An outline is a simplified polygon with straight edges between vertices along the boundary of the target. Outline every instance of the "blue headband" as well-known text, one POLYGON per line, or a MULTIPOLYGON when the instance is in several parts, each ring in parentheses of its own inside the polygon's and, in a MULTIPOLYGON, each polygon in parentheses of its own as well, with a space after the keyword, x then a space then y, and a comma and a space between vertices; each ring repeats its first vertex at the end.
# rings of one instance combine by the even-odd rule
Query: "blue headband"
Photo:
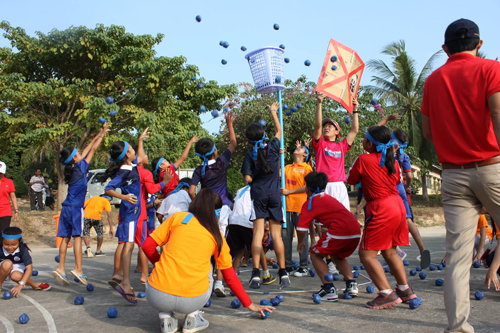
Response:
POLYGON ((314 197, 324 192, 324 188, 323 190, 318 189, 320 188, 318 187, 315 189, 312 188, 307 185, 306 185, 313 193, 310 197, 308 205, 308 210, 311 210, 312 205, 312 201, 313 197, 314 197))
POLYGON ((164 160, 165 160, 164 158, 160 158, 156 165, 154 170, 154 174, 157 175, 158 173, 159 166, 160 166, 163 161, 164 160))
POLYGON ((188 187, 189 189, 190 185, 190 184, 183 182, 182 182, 178 184, 176 188, 167 195, 167 197, 180 191, 183 187, 188 187))
POLYGON ((406 141, 404 144, 400 142, 394 134, 394 132, 391 132, 392 139, 398 144, 399 144, 399 149, 401 155, 402 153, 403 155, 404 151, 403 149, 408 147, 408 143, 406 141))
POLYGON ((9 240, 17 239, 21 239, 22 237, 22 233, 15 235, 6 235, 3 231, 2 233, 2 238, 5 239, 11 239, 9 240))
POLYGON ((307 154, 307 155, 305 159, 305 160, 307 163, 310 157, 309 152, 309 150, 306 146, 302 146, 305 150, 307 154))
POLYGON ((101 197, 111 200, 113 199, 109 196, 107 195, 106 195, 101 195, 101 197))
POLYGON ((213 154, 216 148, 215 144, 214 143, 212 150, 203 155, 198 153, 195 153, 195 155, 203 159, 202 175, 202 176, 205 175, 205 171, 207 164, 208 166, 208 161, 209 161, 207 157, 213 154))
POLYGON ((64 167, 65 166, 70 163, 73 159, 77 152, 77 150, 75 147, 72 152, 69 156, 65 161, 61 163, 64 167))
POLYGON ((250 143, 254 144, 253 155, 253 160, 257 160, 257 155, 259 147, 261 149, 265 148, 264 144, 263 144, 266 139, 266 132, 264 131, 262 139, 261 139, 257 141, 250 141, 250 143))
POLYGON ((215 209, 215 213, 218 219, 220 216, 221 208, 217 209, 215 209))
POLYGON ((122 152, 118 157, 119 158, 113 159, 114 158, 110 157, 109 161, 114 162, 118 162, 122 161, 125 157, 128 151, 129 146, 128 142, 124 141, 124 148, 122 152))
POLYGON ((394 141, 392 140, 385 144, 377 141, 370 135, 368 131, 366 131, 366 138, 370 141, 376 146, 376 150, 377 152, 381 152, 381 157, 380 161, 379 166, 383 167, 385 163, 386 157, 387 148, 394 146, 394 141))

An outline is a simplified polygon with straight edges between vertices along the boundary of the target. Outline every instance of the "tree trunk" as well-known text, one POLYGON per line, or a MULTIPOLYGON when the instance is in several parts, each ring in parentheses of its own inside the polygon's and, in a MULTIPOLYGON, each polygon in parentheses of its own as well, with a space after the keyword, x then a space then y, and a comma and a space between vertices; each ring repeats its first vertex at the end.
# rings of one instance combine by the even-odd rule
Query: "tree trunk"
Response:
POLYGON ((426 177, 427 179, 426 174, 422 174, 421 178, 422 190, 422 199, 428 201, 429 199, 428 191, 427 186, 426 177))

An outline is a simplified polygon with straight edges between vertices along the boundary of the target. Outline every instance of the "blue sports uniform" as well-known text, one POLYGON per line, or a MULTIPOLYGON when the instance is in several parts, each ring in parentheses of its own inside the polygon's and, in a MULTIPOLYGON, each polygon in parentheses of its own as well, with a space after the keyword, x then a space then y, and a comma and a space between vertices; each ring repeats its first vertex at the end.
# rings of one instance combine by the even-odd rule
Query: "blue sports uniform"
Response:
MULTIPOLYGON (((147 224, 147 229, 154 229, 155 227, 155 218, 156 208, 154 204, 153 207, 152 207, 147 210, 147 217, 148 215, 147 224)), ((146 206, 151 204, 154 203, 157 198, 156 195, 150 195, 148 198, 146 206)))
POLYGON ((60 216, 57 234, 58 237, 69 237, 82 236, 84 221, 84 212, 83 208, 87 191, 87 185, 88 181, 87 174, 89 166, 88 162, 84 159, 74 165, 72 174, 69 182, 68 183, 68 191, 66 199, 62 204, 62 208, 60 216))
POLYGON ((120 242, 134 242, 134 239, 137 225, 141 211, 141 183, 136 164, 130 165, 122 165, 120 169, 112 180, 108 184, 105 189, 105 191, 120 188, 123 195, 132 194, 137 198, 136 204, 131 204, 123 200, 121 201, 119 212, 120 222, 117 228, 115 236, 119 239, 120 242))
POLYGON ((268 174, 264 173, 259 162, 253 160, 253 150, 247 153, 242 166, 241 173, 252 177, 251 190, 251 195, 253 207, 253 219, 266 218, 279 221, 283 221, 283 215, 281 197, 279 168, 280 160, 279 152, 280 146, 280 140, 276 137, 263 148, 266 153, 267 162, 272 172, 268 174))
MULTIPOLYGON (((409 204, 405 189, 402 180, 397 186, 398 193, 401 198, 403 201, 405 207, 406 213, 406 218, 410 218, 413 219, 413 214, 409 204)), ((411 164, 409 156, 405 153, 401 153, 399 159, 395 156, 396 159, 399 163, 401 171, 402 170, 401 174, 402 176, 404 172, 411 172, 411 164)))
POLYGON ((201 182, 201 188, 209 188, 220 196, 224 205, 230 205, 231 203, 228 197, 227 178, 227 171, 232 155, 230 150, 226 148, 226 151, 214 161, 213 160, 209 161, 205 171, 205 175, 202 174, 203 165, 198 166, 194 171, 190 185, 196 186, 201 182))

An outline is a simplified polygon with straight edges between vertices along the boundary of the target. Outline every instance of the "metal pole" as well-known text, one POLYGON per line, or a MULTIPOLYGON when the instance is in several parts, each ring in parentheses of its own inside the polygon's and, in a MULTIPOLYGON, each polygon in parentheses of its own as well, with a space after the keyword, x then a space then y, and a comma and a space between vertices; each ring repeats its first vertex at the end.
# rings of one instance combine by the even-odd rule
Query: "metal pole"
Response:
MULTIPOLYGON (((279 120, 282 131, 281 136, 280 143, 280 147, 282 151, 283 149, 283 154, 280 154, 281 181, 281 187, 285 189, 285 170, 284 147, 284 135, 283 116, 282 101, 281 90, 278 90, 279 113, 279 120)), ((286 217, 286 198, 283 194, 282 196, 283 218, 283 222, 282 226, 283 228, 287 228, 286 217)))

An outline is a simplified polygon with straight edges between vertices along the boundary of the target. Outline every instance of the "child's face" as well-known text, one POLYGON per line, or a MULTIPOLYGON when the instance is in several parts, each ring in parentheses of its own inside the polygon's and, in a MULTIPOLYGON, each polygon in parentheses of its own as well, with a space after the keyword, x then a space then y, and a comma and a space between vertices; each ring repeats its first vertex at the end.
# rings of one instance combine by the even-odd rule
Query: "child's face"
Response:
POLYGON ((77 152, 74 157, 73 159, 74 163, 78 163, 83 159, 81 154, 77 151, 77 152))
POLYGON ((293 154, 295 155, 293 156, 298 156, 302 157, 305 162, 306 156, 307 158, 307 153, 304 147, 299 147, 297 148, 296 148, 293 154))
POLYGON ((3 239, 2 242, 3 248, 9 253, 13 253, 19 246, 19 239, 3 239))
POLYGON ((135 151, 131 145, 129 143, 128 147, 128 151, 126 155, 127 156, 127 160, 130 162, 132 162, 135 158, 136 154, 135 151))
POLYGON ((167 169, 170 165, 170 164, 165 158, 160 165, 159 168, 162 170, 167 169))

